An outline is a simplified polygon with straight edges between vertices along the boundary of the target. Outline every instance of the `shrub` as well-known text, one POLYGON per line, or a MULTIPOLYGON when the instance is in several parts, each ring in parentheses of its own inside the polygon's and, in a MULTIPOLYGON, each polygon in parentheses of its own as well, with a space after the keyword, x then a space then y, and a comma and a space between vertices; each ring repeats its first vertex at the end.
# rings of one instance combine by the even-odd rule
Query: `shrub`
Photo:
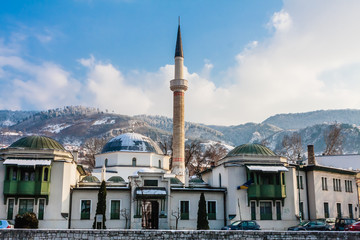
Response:
POLYGON ((25 213, 22 215, 18 214, 15 218, 15 223, 14 227, 17 228, 18 228, 37 229, 39 221, 38 220, 35 213, 25 213))

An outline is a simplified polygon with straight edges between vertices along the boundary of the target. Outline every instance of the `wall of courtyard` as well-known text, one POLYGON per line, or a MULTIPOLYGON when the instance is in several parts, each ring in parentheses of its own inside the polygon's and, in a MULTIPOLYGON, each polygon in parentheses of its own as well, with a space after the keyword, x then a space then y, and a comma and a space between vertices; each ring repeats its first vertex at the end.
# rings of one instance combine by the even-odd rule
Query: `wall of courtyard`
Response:
POLYGON ((182 231, 160 230, 73 230, 40 230, 36 229, 32 230, 9 229, 9 230, 0 230, 0 239, 8 240, 19 239, 25 239, 34 240, 47 239, 66 240, 70 239, 107 240, 113 239, 124 240, 140 239, 145 240, 160 239, 158 240, 171 239, 189 240, 196 239, 237 239, 258 240, 267 239, 265 240, 298 239, 302 239, 306 240, 313 239, 324 239, 331 240, 340 239, 345 240, 360 239, 360 232, 306 232, 308 231, 298 232, 272 231, 218 231, 214 230, 206 231, 182 231))

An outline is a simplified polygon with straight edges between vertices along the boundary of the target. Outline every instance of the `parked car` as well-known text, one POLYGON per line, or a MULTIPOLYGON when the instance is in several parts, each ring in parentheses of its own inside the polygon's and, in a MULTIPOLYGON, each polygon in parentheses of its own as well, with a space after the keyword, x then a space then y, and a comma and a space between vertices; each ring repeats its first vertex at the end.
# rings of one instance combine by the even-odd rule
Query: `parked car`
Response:
POLYGON ((318 220, 314 221, 305 221, 300 224, 296 226, 290 227, 289 226, 288 231, 331 231, 333 227, 328 224, 324 221, 321 221, 318 220))
POLYGON ((340 231, 344 231, 346 227, 347 228, 350 225, 356 222, 356 220, 355 219, 347 218, 337 218, 335 222, 335 230, 340 231))
POLYGON ((335 223, 336 219, 334 218, 320 218, 316 220, 319 221, 323 221, 327 223, 329 226, 330 224, 331 230, 335 230, 335 223))
POLYGON ((346 231, 360 231, 360 221, 356 222, 350 225, 348 225, 343 229, 346 231))
POLYGON ((222 228, 222 230, 260 230, 260 226, 258 225, 256 221, 236 221, 231 224, 222 228))
POLYGON ((8 222, 10 221, 4 220, 0 220, 0 229, 7 229, 14 228, 14 227, 13 225, 8 222))

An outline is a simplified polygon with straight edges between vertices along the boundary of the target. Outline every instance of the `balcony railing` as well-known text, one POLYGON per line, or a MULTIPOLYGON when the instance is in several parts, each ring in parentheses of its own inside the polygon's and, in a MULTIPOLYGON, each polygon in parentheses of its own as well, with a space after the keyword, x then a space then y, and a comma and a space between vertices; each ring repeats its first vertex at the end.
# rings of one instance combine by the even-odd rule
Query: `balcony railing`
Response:
POLYGON ((4 183, 4 190, 3 194, 6 195, 49 195, 50 191, 50 183, 48 182, 34 181, 23 181, 5 180, 4 183))
POLYGON ((284 185, 251 185, 248 189, 248 195, 249 199, 281 199, 286 198, 286 186, 284 185))

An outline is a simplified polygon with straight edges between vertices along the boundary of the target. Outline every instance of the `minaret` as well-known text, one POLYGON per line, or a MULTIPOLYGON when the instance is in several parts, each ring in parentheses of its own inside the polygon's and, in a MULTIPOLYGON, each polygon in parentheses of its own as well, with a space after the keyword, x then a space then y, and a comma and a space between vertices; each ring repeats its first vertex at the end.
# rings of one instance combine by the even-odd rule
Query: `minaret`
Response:
POLYGON ((170 81, 170 88, 173 92, 173 150, 172 167, 172 171, 181 182, 185 183, 185 163, 184 159, 185 155, 185 148, 184 109, 184 94, 188 87, 188 81, 183 78, 183 66, 184 58, 181 38, 180 25, 179 21, 176 46, 175 53, 175 70, 174 79, 170 81))

